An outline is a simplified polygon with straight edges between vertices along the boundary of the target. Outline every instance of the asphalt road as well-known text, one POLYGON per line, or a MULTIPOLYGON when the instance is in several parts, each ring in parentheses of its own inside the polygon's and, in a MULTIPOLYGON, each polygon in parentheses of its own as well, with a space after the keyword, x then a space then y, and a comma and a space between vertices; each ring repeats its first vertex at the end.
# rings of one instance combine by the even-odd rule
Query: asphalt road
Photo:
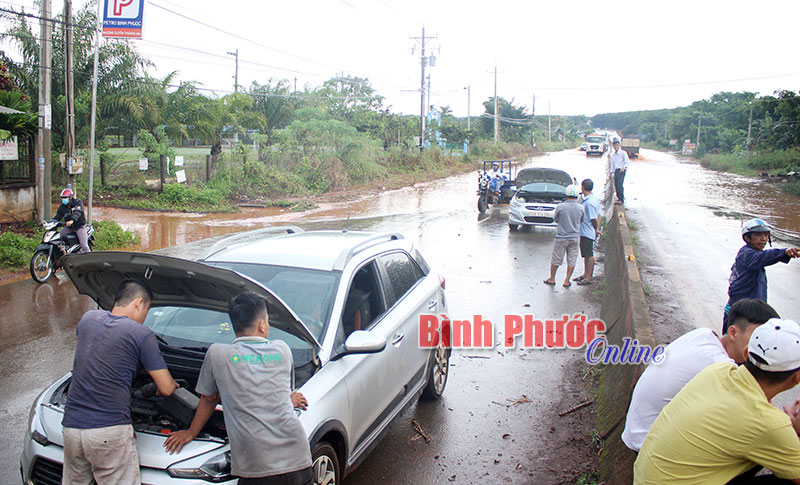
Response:
MULTIPOLYGON (((385 438, 350 478, 347 483, 374 483, 379 480, 413 483, 452 481, 467 483, 478 478, 517 483, 560 481, 565 471, 550 467, 557 452, 549 443, 553 439, 550 423, 562 402, 575 404, 581 400, 583 390, 565 387, 566 376, 583 357, 581 351, 500 349, 454 350, 451 360, 451 370, 444 398, 436 403, 416 405, 396 421, 385 438), (416 438, 410 419, 416 419, 431 439, 430 443, 416 438), (524 396, 531 401, 507 406, 524 396)), ((340 219, 342 211, 317 213, 318 221, 300 221, 303 228, 344 228, 399 232, 416 242, 431 265, 445 277, 451 319, 472 319, 477 313, 494 322, 496 333, 503 331, 503 317, 508 314, 532 314, 542 319, 580 312, 597 317, 600 307, 589 297, 593 287, 552 288, 541 283, 548 273, 554 230, 508 232, 506 206, 493 207, 485 217, 476 211, 476 175, 472 173, 386 193, 347 207, 347 220, 340 219)), ((88 298, 79 295, 62 275, 41 286, 28 279, 0 287, 0 305, 4 310, 0 332, 0 358, 5 363, 0 370, 0 431, 10 444, 19 444, 23 437, 29 406, 39 391, 70 369, 75 345, 74 328, 82 313, 95 306, 88 298)), ((563 167, 579 178, 602 178, 602 163, 597 159, 586 160, 580 152, 565 152, 536 159, 536 164, 563 167)), ((19 445, 0 448, 0 483, 18 482, 19 445)), ((163 252, 190 258, 198 255, 205 241, 171 247, 163 252)))
MULTIPOLYGON (((418 404, 396 420, 382 441, 346 483, 428 483, 457 482, 557 483, 570 477, 564 454, 571 440, 586 441, 588 436, 570 428, 571 422, 556 415, 585 398, 583 389, 570 381, 582 364, 581 350, 529 350, 499 348, 454 350, 449 381, 442 401, 418 404), (426 444, 411 427, 411 419, 417 420, 432 441, 426 444), (523 396, 531 400, 508 407, 523 396)), ((530 314, 542 319, 582 312, 594 318, 600 310, 590 295, 594 287, 548 287, 541 282, 547 276, 554 231, 547 229, 508 232, 505 207, 492 208, 485 218, 475 210, 475 173, 471 173, 386 193, 356 203, 321 209, 293 222, 305 228, 344 228, 399 232, 417 242, 426 258, 446 279, 451 319, 471 319, 476 313, 493 322, 500 333, 505 314, 530 314)), ((675 324, 655 329, 658 343, 667 343, 685 329, 701 326, 719 327, 731 261, 741 244, 738 231, 741 219, 756 215, 768 219, 779 228, 774 243, 781 246, 798 245, 797 198, 786 198, 773 188, 738 176, 711 173, 662 153, 643 150, 646 161, 633 161, 625 183, 629 218, 638 222, 637 238, 650 259, 643 263, 653 269, 644 278, 672 305, 675 324)), ((27 280, 0 286, 0 429, 8 445, 0 448, 0 483, 18 483, 19 450, 30 404, 42 389, 71 368, 75 341, 74 328, 82 313, 95 306, 88 298, 77 295, 70 282, 55 278, 43 286, 27 280)), ((787 318, 799 319, 795 289, 800 283, 799 261, 768 268, 770 303, 787 318)), ((578 178, 604 179, 602 162, 573 150, 536 158, 534 164, 565 169, 578 178)), ((287 218, 249 212, 221 221, 217 216, 204 223, 242 229, 277 221, 284 224, 287 218)), ((205 242, 175 245, 164 252, 190 258, 198 256, 205 242)), ((203 217, 193 216, 180 226, 185 231, 204 224, 203 217)))

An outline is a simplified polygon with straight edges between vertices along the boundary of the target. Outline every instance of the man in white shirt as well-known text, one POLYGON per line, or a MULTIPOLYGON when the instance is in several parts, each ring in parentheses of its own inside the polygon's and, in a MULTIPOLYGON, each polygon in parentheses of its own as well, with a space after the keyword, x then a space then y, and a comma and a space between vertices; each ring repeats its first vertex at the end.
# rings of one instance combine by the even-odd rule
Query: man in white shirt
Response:
POLYGON ((622 204, 624 203, 624 193, 623 184, 628 165, 629 165, 629 158, 627 152, 620 149, 620 140, 614 140, 613 145, 613 150, 610 155, 610 169, 614 179, 615 190, 617 198, 617 203, 622 204))
POLYGON ((731 308, 729 318, 732 323, 723 337, 719 337, 714 331, 708 328, 699 328, 684 334, 666 347, 664 360, 658 364, 650 364, 639 379, 634 389, 626 419, 625 428, 622 434, 622 441, 632 450, 639 452, 649 430, 661 411, 690 380, 708 365, 718 362, 729 362, 740 364, 747 360, 747 347, 753 330, 771 318, 779 318, 777 312, 765 302, 755 299, 738 300, 731 308))
POLYGON ((484 174, 487 180, 492 191, 497 192, 503 184, 506 179, 508 178, 506 174, 502 172, 499 162, 493 162, 491 170, 488 171, 484 174))

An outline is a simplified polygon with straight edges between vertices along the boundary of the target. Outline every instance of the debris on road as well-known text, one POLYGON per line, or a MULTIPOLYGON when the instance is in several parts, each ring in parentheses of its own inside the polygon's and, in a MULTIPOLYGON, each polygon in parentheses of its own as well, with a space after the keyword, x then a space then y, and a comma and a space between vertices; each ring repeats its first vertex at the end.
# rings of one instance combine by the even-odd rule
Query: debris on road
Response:
POLYGON ((529 403, 533 401, 529 399, 524 395, 521 395, 523 396, 515 400, 509 399, 506 400, 512 404, 505 405, 510 408, 511 407, 518 404, 529 403))
POLYGON ((580 409, 593 403, 593 401, 592 400, 588 400, 558 414, 562 417, 567 415, 580 409))
POLYGON ((413 429, 420 435, 410 439, 413 441, 423 437, 426 443, 430 443, 431 439, 424 431, 418 421, 412 418, 411 422, 413 429))

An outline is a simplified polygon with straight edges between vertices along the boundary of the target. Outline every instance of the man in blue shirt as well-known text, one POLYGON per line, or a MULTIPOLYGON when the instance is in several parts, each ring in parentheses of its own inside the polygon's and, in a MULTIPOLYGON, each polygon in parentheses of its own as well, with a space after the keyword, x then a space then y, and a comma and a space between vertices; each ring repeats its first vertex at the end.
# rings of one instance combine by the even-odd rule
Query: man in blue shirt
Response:
POLYGON ((178 386, 172 378, 159 349, 155 334, 143 324, 149 309, 153 293, 137 280, 126 280, 118 288, 111 311, 95 310, 87 312, 78 323, 76 331, 78 340, 62 425, 64 442, 64 485, 90 483, 93 479, 98 485, 111 484, 140 484, 141 480, 130 406, 132 384, 140 365, 149 373, 162 396, 171 395, 178 386))
POLYGON ((728 291, 729 299, 724 311, 723 322, 723 335, 728 329, 728 314, 732 304, 744 298, 752 298, 767 301, 767 281, 765 267, 779 262, 788 263, 790 259, 800 257, 800 250, 796 248, 778 248, 764 249, 769 241, 771 246, 770 227, 766 222, 760 219, 750 219, 742 225, 742 237, 746 244, 738 251, 733 265, 732 265, 728 291))
POLYGON ((593 271, 595 260, 594 261, 593 250, 594 242, 600 231, 600 206, 599 202, 592 192, 593 188, 593 181, 590 179, 584 179, 581 184, 581 188, 583 196, 582 204, 584 209, 584 216, 580 228, 580 240, 579 244, 581 255, 584 260, 584 274, 574 279, 578 285, 589 285, 593 284, 593 271))

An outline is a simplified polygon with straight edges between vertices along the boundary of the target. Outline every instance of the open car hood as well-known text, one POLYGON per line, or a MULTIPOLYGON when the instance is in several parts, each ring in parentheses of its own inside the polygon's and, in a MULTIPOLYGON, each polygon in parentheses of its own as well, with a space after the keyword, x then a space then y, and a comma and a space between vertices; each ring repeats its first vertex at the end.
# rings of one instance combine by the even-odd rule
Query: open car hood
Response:
POLYGON ((560 185, 564 187, 574 183, 572 179, 566 172, 558 169, 544 168, 526 168, 517 173, 515 184, 518 189, 532 183, 550 183, 560 185))
POLYGON ((267 288, 246 276, 230 270, 214 267, 198 262, 148 253, 113 251, 96 251, 89 253, 67 255, 62 260, 65 271, 79 293, 90 296, 103 309, 110 310, 113 306, 114 295, 120 283, 129 278, 138 278, 145 282, 153 293, 151 307, 167 306, 190 307, 227 312, 230 299, 245 291, 253 291, 267 299, 270 326, 278 328, 298 337, 319 349, 320 344, 298 317, 284 302, 267 288))

